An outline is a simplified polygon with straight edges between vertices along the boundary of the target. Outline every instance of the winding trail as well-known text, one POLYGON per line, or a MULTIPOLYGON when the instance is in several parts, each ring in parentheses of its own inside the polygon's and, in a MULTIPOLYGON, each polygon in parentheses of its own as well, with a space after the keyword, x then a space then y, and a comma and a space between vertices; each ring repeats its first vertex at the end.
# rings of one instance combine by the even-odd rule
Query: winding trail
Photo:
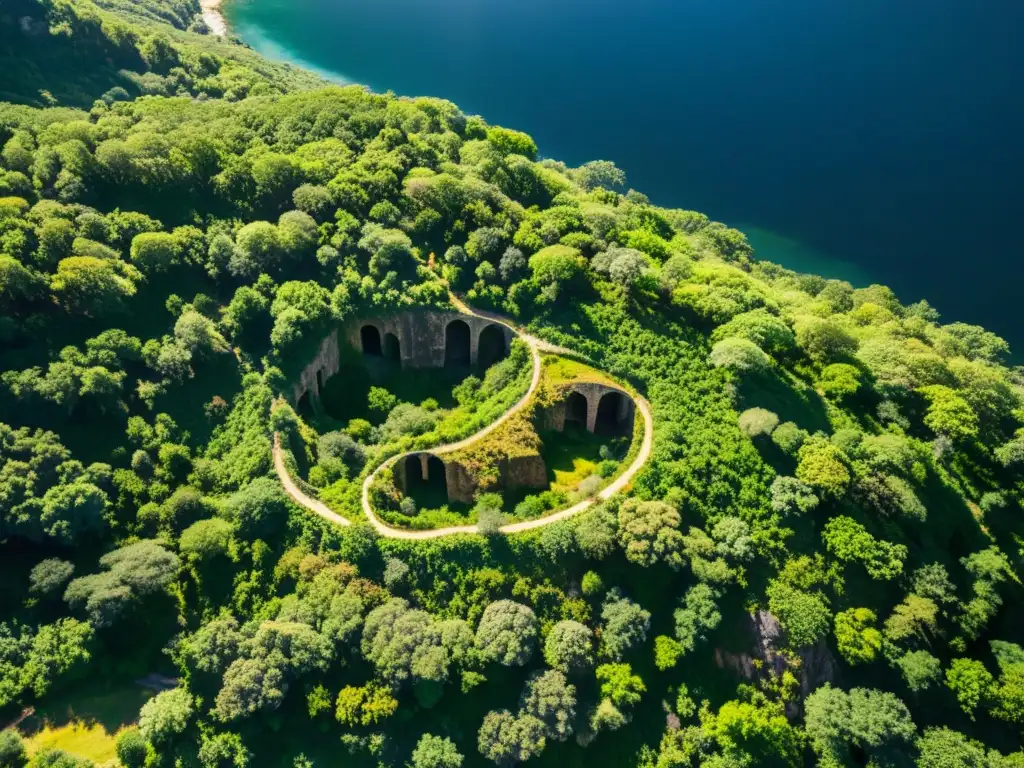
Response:
MULTIPOLYGON (((370 487, 379 472, 409 455, 424 453, 442 455, 463 449, 486 436, 528 405, 540 384, 542 370, 541 353, 572 354, 569 350, 524 333, 505 319, 491 313, 473 309, 453 295, 450 300, 461 313, 489 320, 507 327, 529 346, 534 366, 530 384, 525 394, 499 418, 472 435, 459 441, 425 450, 415 450, 396 455, 384 461, 363 480, 361 492, 361 507, 368 520, 380 535, 391 538, 410 540, 424 540, 459 534, 480 534, 477 525, 451 526, 442 528, 416 531, 393 528, 379 519, 374 512, 369 497, 370 487)), ((634 402, 644 421, 643 437, 640 449, 630 466, 613 482, 598 493, 595 498, 584 500, 570 507, 540 518, 509 524, 498 528, 501 534, 511 534, 535 529, 576 515, 599 501, 608 499, 626 487, 649 458, 653 447, 653 419, 648 401, 641 397, 633 397, 634 402)), ((293 481, 284 462, 278 434, 274 433, 273 445, 274 468, 286 492, 298 504, 331 522, 346 526, 351 522, 330 509, 322 502, 307 495, 293 481)))
POLYGON ((273 438, 273 458, 275 470, 287 494, 297 503, 329 521, 340 525, 347 526, 351 524, 349 520, 337 514, 320 501, 305 494, 294 482, 290 475, 284 462, 280 444, 279 434, 275 432, 273 438))

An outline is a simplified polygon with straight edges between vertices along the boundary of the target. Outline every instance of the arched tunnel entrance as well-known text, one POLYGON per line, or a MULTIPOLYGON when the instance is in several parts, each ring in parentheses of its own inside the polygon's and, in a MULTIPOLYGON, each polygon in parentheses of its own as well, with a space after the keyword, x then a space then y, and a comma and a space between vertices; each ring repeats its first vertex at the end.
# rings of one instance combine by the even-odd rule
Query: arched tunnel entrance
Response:
POLYGON ((370 356, 382 356, 383 352, 380 332, 375 326, 369 325, 364 325, 360 330, 360 337, 363 354, 370 356))
POLYGON ((622 392, 610 391, 604 394, 599 401, 595 424, 595 434, 613 436, 619 436, 631 434, 632 430, 632 411, 630 399, 622 392))
POLYGON ((471 361, 471 336, 470 329, 467 323, 461 320, 452 320, 445 328, 445 366, 468 366, 471 361))
POLYGON ((505 358, 508 354, 505 335, 501 327, 494 323, 485 327, 479 336, 477 360, 480 368, 485 369, 505 358))
POLYGON ((392 333, 385 333, 383 341, 383 356, 389 361, 396 363, 401 363, 401 352, 400 341, 396 335, 392 333))
POLYGON ((565 424, 573 423, 577 424, 581 429, 585 429, 587 424, 588 403, 586 397, 582 394, 578 392, 571 392, 566 400, 565 409, 565 424))
POLYGON ((415 501, 417 509, 435 509, 446 505, 449 501, 444 463, 436 456, 424 453, 409 455, 403 459, 401 471, 397 473, 401 489, 405 495, 415 501))

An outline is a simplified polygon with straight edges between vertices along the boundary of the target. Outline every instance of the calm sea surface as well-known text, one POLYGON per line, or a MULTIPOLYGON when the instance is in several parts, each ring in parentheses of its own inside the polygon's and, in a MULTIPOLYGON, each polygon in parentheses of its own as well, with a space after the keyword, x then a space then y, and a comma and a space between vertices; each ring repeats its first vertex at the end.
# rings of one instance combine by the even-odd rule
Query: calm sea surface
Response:
POLYGON ((231 0, 226 11, 235 32, 264 55, 291 60, 375 90, 449 98, 469 113, 533 134, 544 155, 576 164, 596 158, 613 160, 627 172, 629 183, 663 206, 694 208, 746 231, 761 257, 860 283, 876 281, 891 285, 905 302, 927 297, 946 319, 981 323, 1011 339, 1019 356, 1024 346, 1024 250, 1020 231, 1024 224, 1024 1, 1007 0, 431 0, 231 0))

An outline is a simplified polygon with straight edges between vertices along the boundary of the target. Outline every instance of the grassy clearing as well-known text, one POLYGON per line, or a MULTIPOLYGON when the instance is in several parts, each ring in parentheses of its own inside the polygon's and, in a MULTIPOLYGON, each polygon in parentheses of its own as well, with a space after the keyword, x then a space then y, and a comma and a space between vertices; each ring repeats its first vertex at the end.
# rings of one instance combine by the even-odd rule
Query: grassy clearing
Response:
POLYGON ((125 727, 135 722, 142 706, 154 693, 128 682, 98 693, 95 686, 82 686, 36 706, 36 713, 22 722, 19 727, 31 755, 47 747, 56 748, 77 756, 101 763, 114 759, 117 734, 125 727))
POLYGON ((594 473, 600 460, 600 446, 607 443, 606 439, 588 432, 570 423, 564 432, 546 432, 542 437, 544 444, 543 455, 549 471, 550 490, 568 493, 576 489, 582 481, 594 473))
POLYGON ((100 763, 116 758, 115 746, 117 734, 108 732, 103 726, 97 723, 87 724, 81 721, 76 721, 57 728, 47 726, 25 742, 31 755, 46 748, 53 748, 100 763))
POLYGON ((560 385, 575 381, 597 382, 610 386, 621 388, 621 384, 604 373, 593 368, 579 361, 564 357, 552 355, 545 355, 543 359, 544 369, 543 374, 546 382, 553 385, 560 385))

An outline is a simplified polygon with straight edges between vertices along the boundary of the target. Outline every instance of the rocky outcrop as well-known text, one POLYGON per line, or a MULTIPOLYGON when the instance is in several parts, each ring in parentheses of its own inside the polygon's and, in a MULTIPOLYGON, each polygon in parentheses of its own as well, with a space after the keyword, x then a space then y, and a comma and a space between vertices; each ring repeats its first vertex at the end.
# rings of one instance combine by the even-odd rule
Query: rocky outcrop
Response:
MULTIPOLYGON (((748 617, 753 647, 751 653, 738 653, 716 648, 714 652, 715 663, 719 668, 730 669, 740 676, 749 680, 770 674, 777 677, 787 670, 795 675, 800 684, 801 700, 823 684, 836 680, 837 662, 823 639, 816 644, 799 650, 796 658, 783 655, 781 649, 784 642, 784 631, 778 621, 771 613, 761 610, 748 617)), ((787 715, 793 719, 801 714, 798 702, 787 702, 787 715)))

